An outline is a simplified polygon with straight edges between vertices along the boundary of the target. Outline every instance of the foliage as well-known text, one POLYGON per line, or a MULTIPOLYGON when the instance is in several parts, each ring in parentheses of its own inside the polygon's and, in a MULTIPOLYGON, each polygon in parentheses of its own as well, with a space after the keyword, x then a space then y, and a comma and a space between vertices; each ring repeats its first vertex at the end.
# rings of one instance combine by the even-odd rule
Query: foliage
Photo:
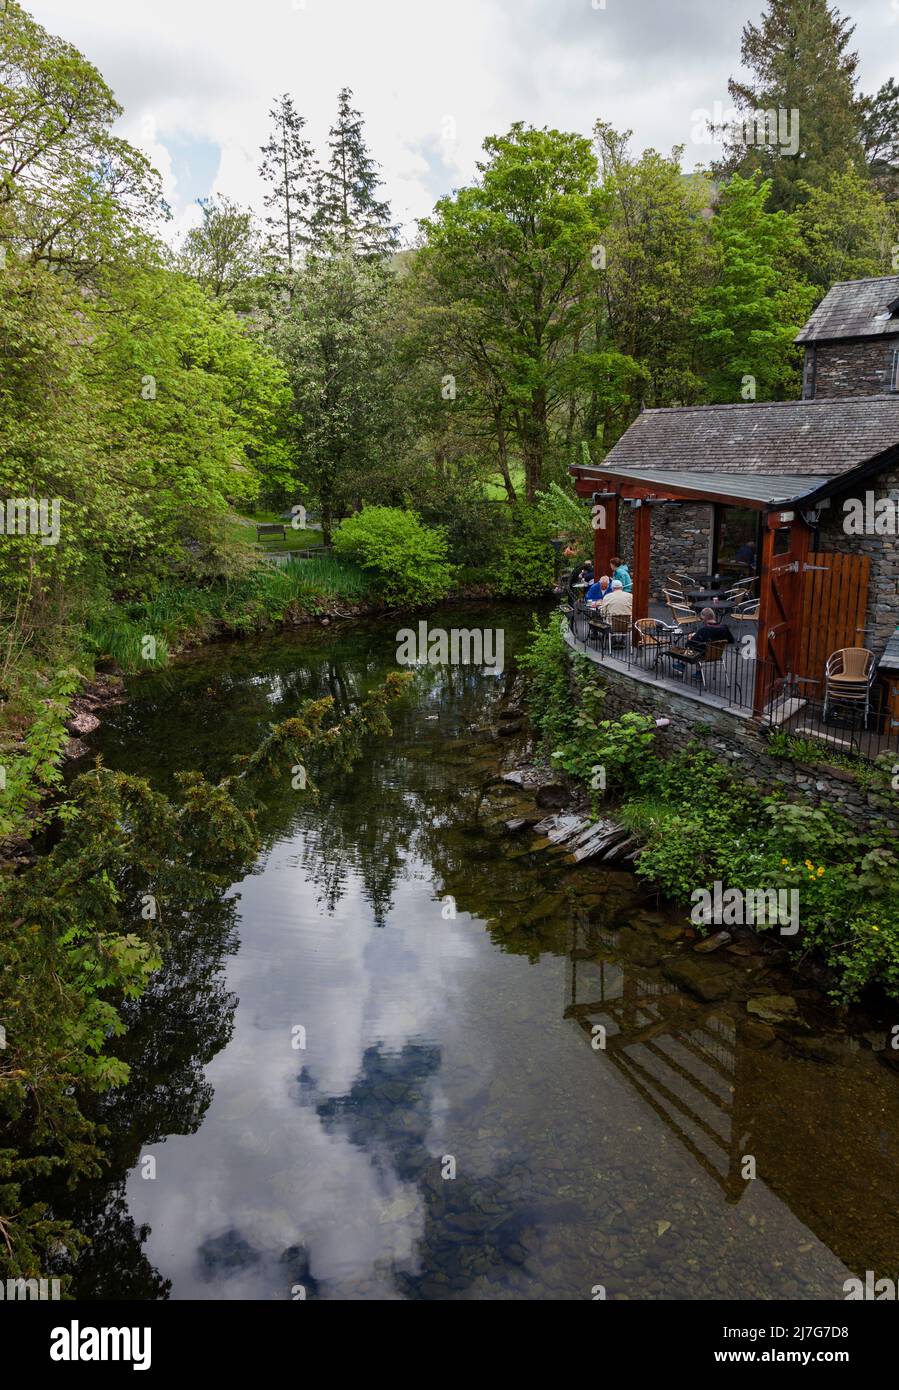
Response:
POLYGON ((395 249, 398 243, 398 227, 392 225, 389 205, 375 196, 380 183, 375 162, 369 153, 363 134, 363 117, 351 104, 353 92, 345 86, 339 93, 337 119, 329 134, 330 157, 327 168, 317 172, 312 230, 318 248, 336 244, 367 257, 382 256, 395 249))
POLYGON ((765 131, 749 143, 730 132, 726 147, 725 169, 748 174, 760 169, 772 182, 773 207, 792 212, 804 196, 800 183, 817 187, 827 182, 830 175, 852 166, 862 170, 864 157, 856 92, 858 57, 849 47, 855 27, 826 0, 768 0, 760 25, 748 21, 742 32, 741 57, 747 80, 730 79, 729 92, 742 116, 751 120, 755 113, 782 112, 790 118, 789 130, 765 131))
POLYGON ((520 661, 527 677, 530 713, 558 765, 591 792, 595 812, 604 793, 616 798, 616 817, 644 841, 638 871, 674 902, 690 905, 694 891, 719 881, 728 888, 790 890, 798 892, 800 932, 784 942, 803 954, 814 951, 833 971, 833 995, 843 1001, 856 1000, 865 989, 875 985, 893 999, 899 998, 899 844, 885 845, 877 832, 860 833, 836 809, 786 801, 733 774, 714 754, 694 744, 662 760, 656 751, 654 723, 648 716, 628 712, 616 720, 602 719, 603 686, 591 662, 575 653, 572 687, 569 650, 555 614, 546 623, 533 625, 531 642, 520 661))
POLYGON ((899 240, 899 225, 896 208, 887 204, 882 193, 851 165, 842 171, 834 171, 824 184, 814 186, 803 180, 798 186, 806 201, 796 211, 795 217, 804 246, 802 262, 804 274, 824 293, 834 282, 873 277, 892 273, 892 245, 899 240))
POLYGON ((754 399, 773 400, 799 396, 799 356, 793 341, 812 310, 815 292, 797 273, 802 244, 793 221, 786 213, 766 211, 765 205, 772 184, 734 175, 720 192, 711 231, 717 261, 714 278, 700 296, 694 319, 698 333, 706 390, 711 401, 729 402, 747 398, 743 384, 751 376, 754 399))
POLYGON ((384 602, 391 605, 426 605, 445 597, 453 582, 454 568, 449 561, 446 535, 442 528, 426 527, 414 512, 387 507, 369 506, 342 522, 334 537, 334 553, 354 560, 373 575, 377 592, 384 602))
POLYGON ((529 598, 544 595, 552 588, 554 577, 554 556, 545 519, 538 511, 520 503, 510 508, 506 523, 497 533, 497 550, 489 562, 486 571, 488 581, 495 594, 505 597, 529 598))

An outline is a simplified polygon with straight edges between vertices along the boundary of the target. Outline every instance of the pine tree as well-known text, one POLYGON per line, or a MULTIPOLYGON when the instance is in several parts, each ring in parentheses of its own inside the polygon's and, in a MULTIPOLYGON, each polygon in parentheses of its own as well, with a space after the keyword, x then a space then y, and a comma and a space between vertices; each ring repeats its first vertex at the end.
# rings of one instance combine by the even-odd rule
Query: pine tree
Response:
POLYGON ((264 159, 258 171, 269 187, 264 200, 271 213, 265 220, 270 230, 269 249, 277 264, 291 277, 302 251, 309 245, 312 198, 312 191, 317 177, 312 146, 302 135, 306 120, 296 111, 292 98, 284 93, 269 114, 274 124, 270 141, 260 149, 264 159))
POLYGON ((751 76, 746 82, 730 79, 730 97, 747 124, 725 135, 725 157, 716 172, 723 175, 736 171, 745 176, 759 169, 772 182, 771 207, 791 211, 804 200, 799 181, 813 187, 823 185, 834 171, 843 172, 849 165, 862 168, 864 157, 860 130, 861 104, 856 94, 858 55, 848 49, 855 27, 825 0, 771 0, 759 26, 748 22, 742 33, 741 60, 751 76), (781 113, 777 131, 758 121, 751 127, 757 113, 781 113))
POLYGON ((327 169, 320 171, 317 179, 314 224, 315 239, 319 246, 337 242, 367 257, 382 256, 398 247, 398 226, 390 224, 390 205, 374 196, 381 183, 377 173, 377 165, 370 155, 364 139, 362 114, 351 106, 352 92, 348 87, 339 92, 337 121, 329 133, 330 162, 327 169))
POLYGON ((899 200, 899 86, 891 77, 873 97, 864 97, 862 105, 862 137, 866 161, 874 183, 889 201, 899 200))

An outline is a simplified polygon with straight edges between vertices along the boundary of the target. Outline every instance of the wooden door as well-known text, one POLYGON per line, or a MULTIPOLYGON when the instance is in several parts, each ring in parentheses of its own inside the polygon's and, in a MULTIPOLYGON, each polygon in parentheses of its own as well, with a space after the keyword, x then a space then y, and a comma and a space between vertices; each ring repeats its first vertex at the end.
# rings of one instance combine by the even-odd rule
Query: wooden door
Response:
POLYGON ((841 553, 809 552, 804 571, 801 616, 795 673, 823 682, 825 663, 831 653, 844 647, 864 647, 870 564, 869 556, 841 553))

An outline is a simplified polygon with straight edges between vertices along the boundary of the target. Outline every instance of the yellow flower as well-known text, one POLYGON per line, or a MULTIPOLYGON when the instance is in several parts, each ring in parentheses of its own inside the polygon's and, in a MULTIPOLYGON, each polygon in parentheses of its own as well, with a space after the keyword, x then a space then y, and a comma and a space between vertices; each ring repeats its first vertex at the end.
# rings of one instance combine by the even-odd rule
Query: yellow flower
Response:
POLYGON ((788 861, 786 858, 782 858, 780 862, 782 866, 784 866, 788 865, 788 861))
POLYGON ((818 877, 825 875, 825 870, 824 866, 819 866, 817 873, 818 877))

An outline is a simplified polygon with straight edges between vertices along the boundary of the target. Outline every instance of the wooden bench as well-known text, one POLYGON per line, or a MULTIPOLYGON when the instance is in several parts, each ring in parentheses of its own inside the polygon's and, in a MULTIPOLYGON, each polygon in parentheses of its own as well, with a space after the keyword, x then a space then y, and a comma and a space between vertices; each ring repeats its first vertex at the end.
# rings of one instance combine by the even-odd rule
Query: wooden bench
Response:
POLYGON ((264 523, 262 524, 257 524, 257 540, 261 541, 269 539, 286 539, 286 529, 284 525, 280 523, 264 523))

